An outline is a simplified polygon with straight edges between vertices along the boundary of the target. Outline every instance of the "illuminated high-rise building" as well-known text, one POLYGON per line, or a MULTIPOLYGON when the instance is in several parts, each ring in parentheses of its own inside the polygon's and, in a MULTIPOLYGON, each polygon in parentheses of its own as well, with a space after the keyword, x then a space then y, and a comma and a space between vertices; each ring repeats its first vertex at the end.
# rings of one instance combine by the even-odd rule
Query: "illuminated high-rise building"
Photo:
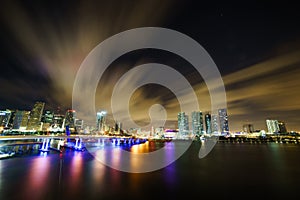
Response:
POLYGON ((198 135, 196 136, 202 135, 204 131, 203 124, 203 116, 201 111, 195 111, 191 113, 192 121, 192 132, 195 136, 198 135))
POLYGON ((207 134, 211 134, 212 133, 212 129, 211 116, 209 113, 206 113, 205 116, 205 122, 206 132, 207 134))
POLYGON ((58 114, 54 114, 53 117, 53 124, 55 127, 64 128, 64 115, 58 114))
POLYGON ((6 110, 4 111, 0 111, 0 127, 4 128, 8 128, 9 123, 11 116, 11 112, 10 110, 6 110))
POLYGON ((75 126, 77 131, 83 130, 83 120, 81 119, 75 119, 75 126))
POLYGON ((269 133, 278 133, 279 131, 278 121, 277 120, 273 120, 267 119, 266 122, 267 128, 269 133))
POLYGON ((282 121, 278 121, 279 131, 281 133, 287 133, 287 129, 284 122, 282 121))
POLYGON ((96 118, 96 122, 97 130, 101 132, 104 132, 105 130, 106 122, 106 118, 107 112, 103 110, 102 110, 98 112, 97 113, 96 118))
POLYGON ((188 134, 189 132, 189 125, 188 116, 184 113, 186 112, 179 112, 178 115, 178 124, 179 134, 180 136, 184 136, 188 134))
POLYGON ((117 122, 116 121, 114 130, 116 134, 120 134, 121 132, 121 127, 122 129, 121 124, 121 122, 117 122))
POLYGON ((43 123, 49 123, 51 126, 53 123, 54 115, 53 111, 47 110, 44 112, 43 119, 43 123))
POLYGON ((220 129, 221 134, 227 134, 229 131, 228 120, 227 109, 219 109, 218 112, 219 115, 220 129))
POLYGON ((27 130, 33 130, 37 131, 41 130, 41 120, 45 104, 44 102, 36 102, 33 107, 33 108, 30 113, 27 126, 27 130))
POLYGON ((18 129, 20 128, 23 116, 23 115, 25 111, 23 111, 17 110, 15 114, 14 120, 13 123, 12 129, 18 129))
POLYGON ((212 131, 213 134, 219 134, 219 116, 215 114, 212 114, 211 117, 212 131))
POLYGON ((29 118, 30 112, 31 111, 22 111, 23 113, 22 114, 22 118, 21 123, 19 127, 19 130, 26 130, 29 118))
POLYGON ((11 113, 10 118, 8 123, 8 127, 10 130, 13 126, 13 124, 15 117, 16 111, 14 110, 9 110, 11 113))
POLYGON ((68 130, 69 128, 71 132, 75 132, 76 131, 75 126, 76 111, 74 110, 70 110, 72 109, 68 110, 67 109, 65 116, 65 118, 64 127, 68 127, 68 130))
POLYGON ((253 124, 244 124, 243 127, 243 132, 248 133, 253 133, 254 132, 254 128, 253 124))

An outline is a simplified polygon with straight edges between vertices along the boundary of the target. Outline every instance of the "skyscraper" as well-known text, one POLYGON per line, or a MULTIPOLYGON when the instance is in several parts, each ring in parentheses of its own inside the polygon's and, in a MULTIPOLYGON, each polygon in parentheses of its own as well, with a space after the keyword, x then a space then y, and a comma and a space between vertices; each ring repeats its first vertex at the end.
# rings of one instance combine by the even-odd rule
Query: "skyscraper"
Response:
POLYGON ((243 132, 248 133, 253 133, 254 132, 254 128, 253 124, 244 124, 243 127, 243 132))
POLYGON ((284 122, 282 121, 278 121, 279 131, 281 133, 287 133, 287 129, 284 122))
POLYGON ((30 113, 27 126, 27 130, 33 130, 37 131, 41 130, 41 120, 45 104, 44 102, 36 102, 33 107, 33 108, 30 113))
POLYGON ((212 133, 215 134, 219 134, 219 126, 220 128, 219 123, 219 119, 218 115, 214 114, 211 115, 212 123, 211 121, 212 127, 212 133))
POLYGON ((30 111, 23 111, 23 115, 19 129, 20 130, 26 130, 28 124, 30 113, 30 111))
POLYGON ((4 128, 8 128, 9 123, 11 116, 11 112, 10 110, 6 110, 4 111, 0 111, 0 127, 4 128))
POLYGON ((228 120, 227 109, 219 109, 218 112, 219 115, 220 129, 221 134, 227 134, 229 131, 228 120))
POLYGON ((180 136, 184 136, 188 134, 189 130, 189 126, 188 117, 185 113, 186 112, 179 112, 178 115, 178 124, 179 134, 180 136))
POLYGON ((267 128, 269 133, 278 133, 279 131, 278 121, 277 120, 273 120, 267 119, 266 122, 267 128))
POLYGON ((122 129, 121 124, 121 122, 117 122, 116 121, 114 130, 116 134, 120 134, 121 132, 121 127, 122 129))
POLYGON ((54 114, 53 119, 53 123, 54 127, 64 128, 64 115, 58 114, 54 114))
POLYGON ((10 118, 8 124, 8 128, 10 128, 10 130, 13 126, 13 123, 15 118, 16 110, 7 110, 11 112, 10 118))
POLYGON ((103 133, 105 131, 106 119, 107 112, 103 110, 99 111, 98 110, 96 117, 96 122, 97 130, 103 133))
POLYGON ((212 133, 212 129, 211 124, 212 126, 211 121, 211 115, 208 113, 206 113, 205 116, 205 122, 206 132, 207 134, 211 134, 212 133))
POLYGON ((15 117, 13 123, 12 129, 18 129, 20 128, 23 116, 23 115, 25 111, 23 111, 17 110, 15 114, 15 117))
POLYGON ((76 111, 74 110, 70 110, 72 109, 66 111, 65 120, 64 127, 68 127, 67 130, 68 128, 71 132, 75 132, 76 131, 75 126, 76 111))
POLYGON ((195 136, 198 135, 196 136, 202 135, 204 131, 203 124, 203 119, 202 112, 200 111, 196 111, 192 112, 192 132, 195 136))
POLYGON ((80 132, 78 131, 83 130, 83 120, 81 119, 75 119, 75 126, 77 131, 80 132))
POLYGON ((43 116, 43 122, 45 123, 49 123, 50 125, 53 124, 54 114, 52 111, 48 110, 46 110, 43 116))

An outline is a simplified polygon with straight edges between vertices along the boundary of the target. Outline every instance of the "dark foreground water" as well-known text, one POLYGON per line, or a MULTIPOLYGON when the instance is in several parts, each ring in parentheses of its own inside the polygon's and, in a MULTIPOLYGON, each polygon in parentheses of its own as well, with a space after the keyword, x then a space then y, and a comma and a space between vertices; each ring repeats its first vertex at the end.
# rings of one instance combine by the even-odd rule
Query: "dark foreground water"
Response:
MULTIPOLYGON (((150 173, 130 173, 122 172, 109 168, 98 161, 88 152, 79 152, 67 151, 62 154, 52 153, 46 156, 34 155, 0 160, 0 200, 13 199, 42 199, 67 199, 74 200, 80 199, 84 200, 89 199, 169 199, 208 199, 244 199, 279 198, 286 199, 295 198, 299 199, 300 193, 300 145, 294 144, 226 144, 218 143, 208 156, 202 159, 198 159, 198 152, 201 144, 195 141, 185 154, 176 161, 167 167, 150 173)), ((140 148, 134 147, 140 151, 159 148, 162 144, 147 143, 140 148)))

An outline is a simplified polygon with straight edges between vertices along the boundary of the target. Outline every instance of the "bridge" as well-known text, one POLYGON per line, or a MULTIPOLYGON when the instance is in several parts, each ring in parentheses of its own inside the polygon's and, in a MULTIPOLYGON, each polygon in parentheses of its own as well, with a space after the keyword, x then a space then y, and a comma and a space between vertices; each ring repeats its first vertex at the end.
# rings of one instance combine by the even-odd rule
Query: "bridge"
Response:
POLYGON ((18 135, 16 136, 0 136, 0 141, 7 141, 5 142, 11 141, 11 143, 0 143, 0 150, 3 149, 2 154, 9 152, 14 152, 14 154, 19 153, 26 153, 30 152, 34 150, 38 150, 42 153, 46 153, 51 150, 53 151, 62 152, 61 148, 68 148, 72 150, 79 151, 86 151, 85 143, 91 143, 97 147, 102 147, 106 145, 112 145, 116 146, 127 145, 133 145, 143 143, 147 141, 147 138, 138 138, 127 136, 114 136, 92 135, 72 135, 68 136, 64 135, 26 135, 22 136, 18 135), (24 141, 28 139, 30 141, 24 141))

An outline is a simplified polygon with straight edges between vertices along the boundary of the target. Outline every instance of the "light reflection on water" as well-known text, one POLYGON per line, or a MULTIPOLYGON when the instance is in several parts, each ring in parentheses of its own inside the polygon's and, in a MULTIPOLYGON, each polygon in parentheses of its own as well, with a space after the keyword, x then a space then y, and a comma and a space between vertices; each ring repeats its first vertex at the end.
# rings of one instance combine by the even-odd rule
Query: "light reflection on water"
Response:
POLYGON ((51 164, 51 160, 44 156, 45 154, 42 155, 38 157, 36 157, 31 161, 28 173, 26 188, 26 196, 29 197, 33 197, 33 193, 36 199, 41 199, 45 194, 46 193, 48 177, 51 175, 50 170, 51 164))
POLYGON ((83 164, 83 157, 81 153, 81 152, 74 151, 73 157, 71 161, 70 168, 69 166, 70 177, 71 181, 70 182, 71 186, 69 186, 73 189, 75 189, 79 184, 80 186, 80 178, 82 174, 83 164))

